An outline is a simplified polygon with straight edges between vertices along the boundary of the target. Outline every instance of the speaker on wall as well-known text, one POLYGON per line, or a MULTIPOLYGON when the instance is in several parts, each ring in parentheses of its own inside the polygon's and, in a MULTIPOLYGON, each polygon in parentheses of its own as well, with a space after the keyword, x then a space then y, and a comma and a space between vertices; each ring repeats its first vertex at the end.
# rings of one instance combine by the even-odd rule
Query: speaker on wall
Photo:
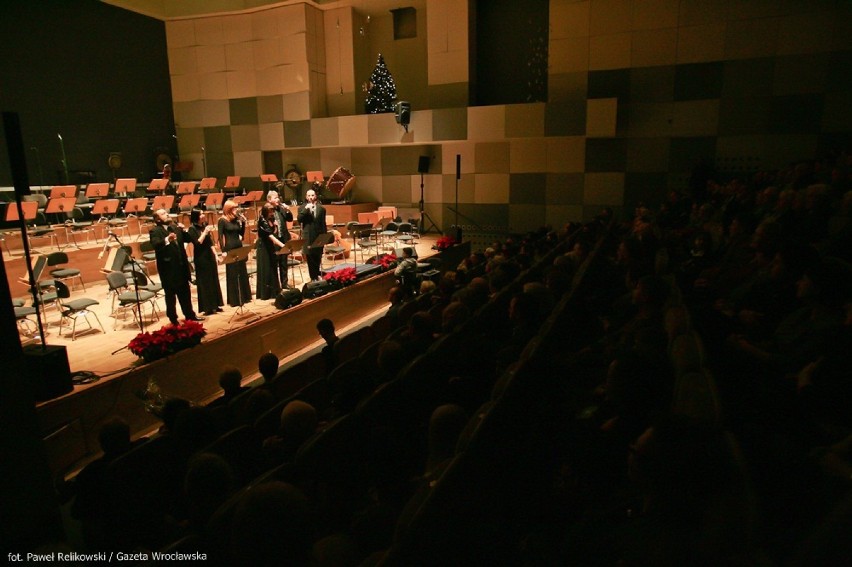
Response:
POLYGON ((425 155, 420 155, 418 163, 418 173, 424 173, 422 174, 428 173, 430 162, 430 157, 425 155))
POLYGON ((408 126, 410 122, 411 112, 411 106, 409 101, 399 101, 394 106, 396 122, 404 127, 405 131, 408 132, 408 126))

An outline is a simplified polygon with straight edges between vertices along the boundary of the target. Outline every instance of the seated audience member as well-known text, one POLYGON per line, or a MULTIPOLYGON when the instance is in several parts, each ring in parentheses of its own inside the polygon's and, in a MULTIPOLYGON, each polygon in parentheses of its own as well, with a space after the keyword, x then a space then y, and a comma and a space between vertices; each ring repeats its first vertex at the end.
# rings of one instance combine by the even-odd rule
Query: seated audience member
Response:
POLYGON ((419 295, 423 295, 432 292, 437 289, 437 285, 434 281, 430 280, 423 280, 420 284, 419 295))
POLYGON ((406 330, 400 336, 400 341, 408 354, 412 359, 417 356, 424 353, 435 340, 435 332, 433 319, 429 313, 422 311, 418 311, 412 315, 409 319, 406 330))
POLYGON ((235 425, 252 425, 264 413, 275 405, 275 396, 266 388, 257 388, 247 395, 248 397, 242 407, 238 408, 235 418, 235 425))
POLYGON ((302 566, 311 564, 311 550, 316 537, 315 514, 304 494, 291 484, 274 481, 261 484, 244 493, 237 504, 230 524, 230 560, 227 564, 235 565, 239 564, 260 567, 271 567, 302 566))
POLYGON ((458 440, 468 421, 468 417, 465 411, 461 406, 453 404, 446 404, 438 407, 433 411, 430 419, 428 433, 428 455, 426 464, 425 473, 428 477, 437 478, 450 462, 454 456, 458 440))
POLYGON ((277 435, 267 438, 263 443, 263 450, 265 458, 270 466, 276 466, 283 463, 292 461, 302 444, 316 432, 318 424, 318 416, 315 408, 309 403, 299 400, 295 400, 288 403, 281 412, 279 430, 277 435))
POLYGON ((330 372, 336 365, 337 361, 334 350, 334 346, 338 342, 339 338, 335 333, 334 323, 329 319, 326 318, 319 321, 316 326, 317 331, 326 343, 321 350, 325 363, 326 373, 330 372))
POLYGON ((263 385, 270 385, 275 378, 277 374, 279 366, 279 359, 273 352, 267 352, 260 356, 258 363, 258 369, 263 379, 263 385))
POLYGON ((471 311, 462 301, 453 301, 444 308, 441 313, 441 333, 446 334, 450 333, 460 328, 471 316, 471 311))
POLYGON ((162 424, 158 431, 158 435, 169 435, 173 433, 177 419, 181 413, 189 409, 192 406, 188 400, 181 398, 169 398, 164 402, 161 414, 162 424))
POLYGON ((189 532, 201 535, 206 524, 216 510, 229 498, 236 488, 237 484, 234 472, 229 464, 221 456, 210 453, 198 453, 190 459, 184 479, 184 495, 186 499, 187 515, 186 521, 189 532))
POLYGON ((376 379, 377 385, 395 379, 400 371, 411 359, 405 352, 401 343, 394 340, 385 340, 380 344, 377 356, 377 365, 380 371, 374 374, 376 379))
POLYGON ((73 488, 76 498, 71 508, 71 515, 82 523, 84 540, 90 545, 96 546, 103 543, 104 531, 105 511, 108 505, 105 484, 107 480, 107 470, 110 463, 143 441, 131 442, 129 424, 119 417, 112 417, 102 425, 98 435, 99 443, 103 452, 102 456, 86 465, 76 476, 73 483, 73 488))
POLYGON ((414 295, 417 283, 417 261, 414 257, 414 250, 410 247, 404 247, 402 257, 394 271, 395 276, 396 276, 405 295, 409 297, 414 295))
POLYGON ((220 406, 225 406, 235 398, 251 388, 242 386, 242 375, 238 368, 232 367, 227 367, 220 372, 219 380, 219 384, 223 391, 223 395, 209 403, 207 407, 212 408, 220 406))
POLYGON ((395 329, 400 325, 399 313, 400 309, 405 300, 404 293, 401 287, 395 286, 389 290, 388 297, 388 301, 390 302, 390 306, 386 314, 391 323, 391 327, 395 329))

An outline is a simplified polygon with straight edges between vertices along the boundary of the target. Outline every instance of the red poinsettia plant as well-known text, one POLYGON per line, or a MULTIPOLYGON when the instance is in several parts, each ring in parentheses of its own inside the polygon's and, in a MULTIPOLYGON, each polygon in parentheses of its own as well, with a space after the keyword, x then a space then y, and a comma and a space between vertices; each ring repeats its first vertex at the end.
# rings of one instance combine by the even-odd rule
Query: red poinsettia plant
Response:
POLYGON ((200 322, 187 320, 177 325, 168 325, 156 331, 140 333, 133 338, 128 345, 128 349, 146 362, 150 362, 177 352, 197 345, 206 334, 206 330, 200 322))
POLYGON ((355 282, 357 278, 357 273, 354 267, 346 267, 348 268, 343 268, 324 274, 323 278, 327 281, 342 285, 346 285, 355 282))
POLYGON ((440 251, 446 250, 456 244, 455 239, 451 236, 443 236, 437 240, 433 248, 440 251))
POLYGON ((383 272, 396 266, 398 258, 395 254, 391 253, 386 253, 378 256, 370 261, 369 263, 375 264, 380 266, 383 272))

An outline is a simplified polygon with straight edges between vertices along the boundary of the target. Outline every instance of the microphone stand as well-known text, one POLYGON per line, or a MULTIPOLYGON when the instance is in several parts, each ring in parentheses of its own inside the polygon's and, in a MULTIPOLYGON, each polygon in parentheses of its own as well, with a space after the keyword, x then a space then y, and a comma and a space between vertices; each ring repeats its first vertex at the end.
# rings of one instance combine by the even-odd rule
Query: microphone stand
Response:
MULTIPOLYGON (((140 297, 138 280, 135 272, 139 267, 141 272, 141 268, 136 260, 130 254, 128 257, 132 266, 134 287, 135 294, 138 320, 141 334, 145 332, 144 323, 142 315, 141 301, 140 297)), ((110 232, 109 236, 115 239, 118 244, 119 244, 120 250, 125 249, 125 246, 119 238, 117 234, 110 232)), ((125 346, 111 353, 114 354, 126 348, 128 348, 125 346)))
POLYGON ((40 185, 40 189, 44 189, 44 184, 43 171, 40 156, 40 151, 38 147, 32 146, 30 149, 34 151, 36 155, 37 166, 39 174, 40 185))

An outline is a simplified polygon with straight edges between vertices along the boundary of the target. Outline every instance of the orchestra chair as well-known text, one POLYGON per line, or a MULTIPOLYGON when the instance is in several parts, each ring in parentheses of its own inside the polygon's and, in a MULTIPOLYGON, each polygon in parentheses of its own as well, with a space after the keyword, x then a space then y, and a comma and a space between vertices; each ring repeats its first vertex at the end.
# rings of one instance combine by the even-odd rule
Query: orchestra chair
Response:
POLYGON ((62 281, 79 279, 81 285, 85 291, 85 285, 82 278, 81 271, 75 268, 61 267, 69 263, 69 256, 64 252, 59 251, 47 255, 46 267, 51 268, 49 272, 53 279, 62 281))
POLYGON ((78 234, 86 234, 86 243, 90 241, 89 235, 93 235, 97 243, 97 237, 95 233, 94 223, 92 221, 84 220, 85 215, 82 208, 78 207, 74 207, 69 214, 70 218, 65 221, 66 239, 68 243, 73 243, 75 247, 79 249, 80 247, 77 237, 78 234))
POLYGON ((151 305, 151 318, 156 317, 159 321, 159 317, 155 301, 156 297, 156 293, 139 288, 137 299, 136 290, 128 286, 128 280, 125 274, 119 271, 112 271, 105 275, 107 281, 112 299, 111 315, 114 319, 114 328, 116 328, 118 323, 118 313, 132 312, 137 325, 139 324, 139 315, 136 308, 141 313, 143 304, 148 303, 151 305))
POLYGON ((19 333, 29 338, 34 337, 37 331, 37 324, 28 317, 37 313, 37 309, 32 306, 25 306, 25 302, 20 299, 13 299, 13 303, 16 319, 16 323, 18 327, 19 333))
POLYGON ((98 305, 99 301, 89 298, 81 298, 70 300, 70 289, 61 281, 56 281, 57 297, 57 305, 61 314, 60 319, 60 335, 61 337, 63 324, 65 320, 69 319, 73 321, 72 328, 72 341, 76 339, 76 327, 77 321, 81 316, 86 322, 91 330, 94 327, 88 319, 88 315, 93 315, 101 329, 101 331, 106 333, 96 313, 90 309, 93 305, 98 305))

